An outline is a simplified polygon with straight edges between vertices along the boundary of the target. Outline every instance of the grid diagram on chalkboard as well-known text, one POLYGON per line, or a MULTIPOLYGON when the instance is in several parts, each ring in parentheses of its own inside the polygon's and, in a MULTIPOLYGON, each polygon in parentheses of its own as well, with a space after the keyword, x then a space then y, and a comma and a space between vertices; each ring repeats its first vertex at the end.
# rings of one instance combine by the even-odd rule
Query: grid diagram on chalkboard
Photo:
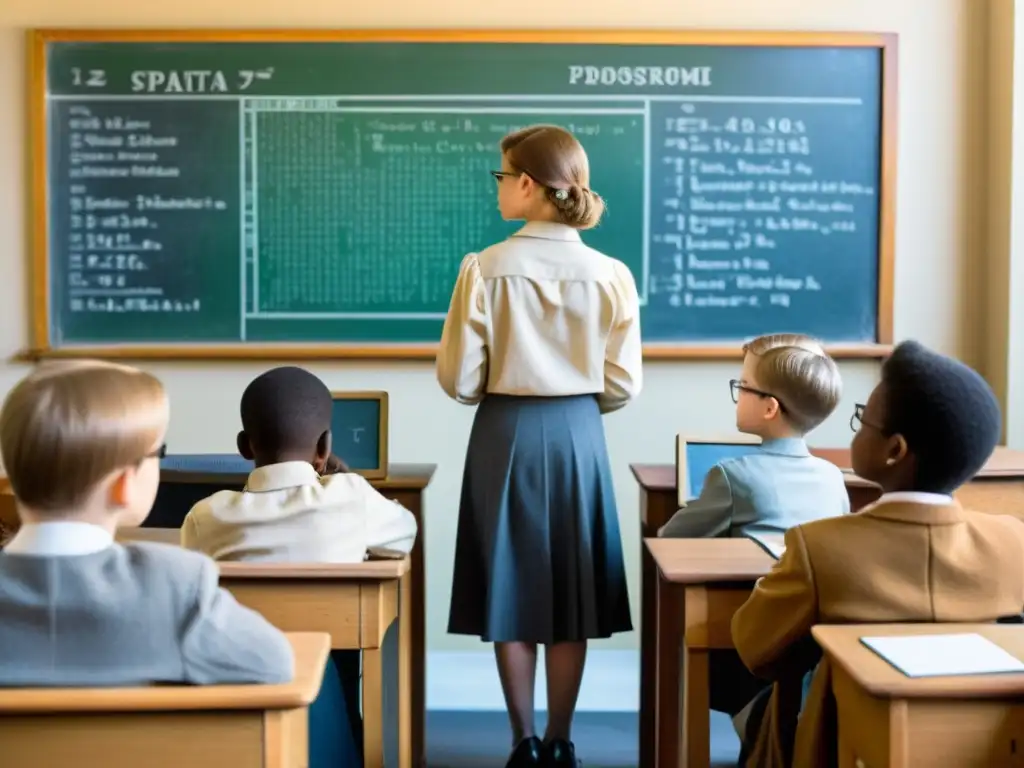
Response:
POLYGON ((605 197, 609 213, 584 241, 627 264, 638 282, 645 350, 656 357, 735 353, 743 339, 768 331, 802 331, 821 337, 842 355, 874 354, 892 340, 892 200, 894 192, 895 39, 884 35, 760 33, 232 33, 39 31, 33 36, 33 133, 39 133, 35 161, 35 346, 41 353, 82 350, 164 356, 204 355, 429 356, 436 346, 462 256, 508 236, 518 226, 499 219, 490 171, 499 164, 498 142, 509 131, 534 123, 557 123, 575 132, 591 157, 592 187, 605 197))

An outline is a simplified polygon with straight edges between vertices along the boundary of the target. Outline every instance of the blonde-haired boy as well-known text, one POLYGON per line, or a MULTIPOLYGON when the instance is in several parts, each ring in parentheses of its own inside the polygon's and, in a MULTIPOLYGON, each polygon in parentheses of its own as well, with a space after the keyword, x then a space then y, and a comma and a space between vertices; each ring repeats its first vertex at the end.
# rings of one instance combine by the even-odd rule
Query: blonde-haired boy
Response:
POLYGON ((685 538, 741 536, 751 533, 783 533, 794 525, 849 512, 849 501, 841 471, 831 463, 810 454, 804 438, 834 411, 841 397, 841 378, 837 366, 816 340, 797 334, 775 334, 758 337, 745 345, 741 376, 729 382, 736 409, 737 430, 762 438, 759 451, 719 462, 707 474, 700 496, 675 514, 659 532, 659 536, 685 538))
POLYGON ((156 494, 169 412, 166 394, 156 377, 129 367, 95 362, 44 365, 16 385, 0 408, 0 454, 14 494, 21 526, 0 555, 0 686, 119 686, 166 682, 211 683, 286 682, 294 672, 291 648, 283 634, 218 586, 218 570, 210 558, 175 547, 155 544, 119 545, 113 540, 117 528, 138 525, 146 518, 156 494))
MULTIPOLYGON (((675 514, 658 533, 661 537, 735 537, 763 533, 781 534, 794 525, 849 513, 849 499, 841 471, 831 463, 810 454, 804 438, 834 411, 841 397, 841 378, 837 366, 816 340, 797 334, 776 334, 759 337, 744 346, 744 358, 740 378, 729 383, 735 405, 737 430, 763 439, 758 451, 721 461, 708 472, 700 496, 675 514)), ((709 659, 710 707, 736 718, 739 732, 744 728, 742 711, 769 683, 752 676, 733 649, 712 650, 709 659)))

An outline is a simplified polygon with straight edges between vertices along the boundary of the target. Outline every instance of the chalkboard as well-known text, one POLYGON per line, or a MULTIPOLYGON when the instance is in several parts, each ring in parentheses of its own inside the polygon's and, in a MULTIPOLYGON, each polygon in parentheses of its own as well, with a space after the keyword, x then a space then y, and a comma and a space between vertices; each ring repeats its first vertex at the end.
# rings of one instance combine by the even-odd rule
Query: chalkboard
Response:
POLYGON ((460 259, 515 230, 497 215, 491 169, 499 167, 498 142, 510 130, 541 121, 563 125, 578 135, 592 159, 592 186, 607 199, 608 216, 584 241, 626 262, 638 280, 646 355, 654 357, 735 355, 745 338, 769 331, 803 331, 827 340, 836 355, 873 356, 892 340, 892 260, 896 81, 894 36, 864 34, 726 33, 63 31, 33 32, 32 97, 35 307, 33 354, 184 357, 427 357, 434 355, 460 259))
POLYGON ((689 501, 699 496, 708 472, 718 463, 728 459, 741 457, 759 451, 761 439, 737 433, 734 437, 717 439, 686 437, 678 434, 676 442, 677 502, 681 508, 686 506, 689 501))

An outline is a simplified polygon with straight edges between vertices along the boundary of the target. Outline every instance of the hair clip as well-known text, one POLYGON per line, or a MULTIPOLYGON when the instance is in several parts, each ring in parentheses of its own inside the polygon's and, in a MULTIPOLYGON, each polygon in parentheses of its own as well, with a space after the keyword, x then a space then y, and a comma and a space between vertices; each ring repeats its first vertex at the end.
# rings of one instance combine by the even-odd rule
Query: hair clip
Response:
POLYGON ((559 200, 565 200, 568 198, 568 194, 567 190, 563 189, 556 189, 554 192, 554 197, 559 200))

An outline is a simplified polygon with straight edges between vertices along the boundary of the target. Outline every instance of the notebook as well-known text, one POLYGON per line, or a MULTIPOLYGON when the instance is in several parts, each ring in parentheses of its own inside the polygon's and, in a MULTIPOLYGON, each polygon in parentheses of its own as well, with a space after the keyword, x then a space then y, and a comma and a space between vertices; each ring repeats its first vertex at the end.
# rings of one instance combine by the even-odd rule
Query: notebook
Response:
POLYGON ((905 675, 912 678, 938 676, 1024 673, 1023 662, 983 636, 975 633, 958 634, 862 637, 861 642, 905 675))

